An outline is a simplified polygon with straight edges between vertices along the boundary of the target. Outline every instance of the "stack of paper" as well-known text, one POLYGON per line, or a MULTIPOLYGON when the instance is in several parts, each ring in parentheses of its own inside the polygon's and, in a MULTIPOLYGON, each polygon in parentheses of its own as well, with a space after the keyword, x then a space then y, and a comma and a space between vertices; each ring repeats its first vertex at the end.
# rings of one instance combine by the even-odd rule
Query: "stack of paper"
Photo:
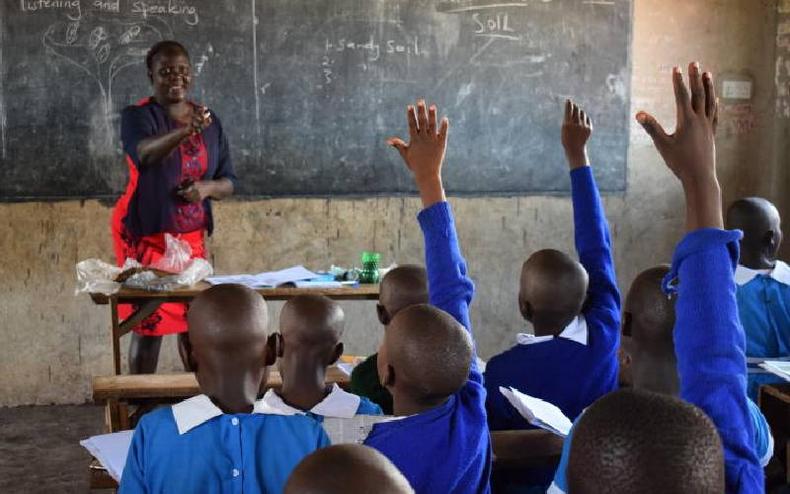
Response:
POLYGON ((562 412, 558 407, 548 402, 522 393, 513 388, 509 388, 500 387, 499 389, 502 394, 530 424, 552 432, 562 437, 566 437, 569 433, 572 427, 572 422, 562 412))
POLYGON ((766 370, 783 378, 788 381, 790 381, 790 361, 766 360, 759 366, 766 370))
POLYGON ((300 265, 278 271, 270 272, 264 272, 253 275, 247 274, 235 275, 215 276, 206 278, 207 282, 213 285, 236 283, 252 288, 260 288, 275 287, 291 283, 301 282, 309 280, 318 280, 322 279, 321 275, 314 273, 300 265))
POLYGON ((104 467, 115 481, 120 482, 134 431, 129 430, 116 433, 94 436, 79 443, 88 450, 104 467))

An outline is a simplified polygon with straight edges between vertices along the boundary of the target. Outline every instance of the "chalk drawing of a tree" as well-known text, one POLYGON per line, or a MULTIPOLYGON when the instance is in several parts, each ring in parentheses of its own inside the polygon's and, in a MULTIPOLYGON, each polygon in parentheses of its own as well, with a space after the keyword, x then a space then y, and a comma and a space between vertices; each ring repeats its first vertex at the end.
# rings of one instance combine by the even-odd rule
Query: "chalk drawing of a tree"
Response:
POLYGON ((43 44, 50 53, 62 58, 82 69, 98 83, 101 93, 105 112, 109 118, 113 110, 112 99, 112 88, 114 79, 123 68, 144 62, 145 54, 153 43, 172 36, 169 26, 163 21, 154 17, 144 19, 137 17, 103 16, 89 14, 78 20, 64 20, 51 25, 43 34, 43 44))

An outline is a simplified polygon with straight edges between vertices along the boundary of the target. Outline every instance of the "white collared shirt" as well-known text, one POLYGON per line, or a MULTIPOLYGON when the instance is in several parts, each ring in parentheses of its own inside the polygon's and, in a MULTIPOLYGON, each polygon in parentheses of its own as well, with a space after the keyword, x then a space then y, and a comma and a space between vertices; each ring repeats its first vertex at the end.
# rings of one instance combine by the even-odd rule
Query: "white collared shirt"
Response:
MULTIPOLYGON (((172 411, 177 427, 179 434, 182 435, 213 418, 225 414, 222 410, 215 405, 207 395, 201 394, 188 399, 172 406, 172 411)), ((253 406, 252 414, 287 415, 294 415, 294 413, 290 413, 285 407, 289 407, 283 403, 284 407, 272 407, 264 403, 267 397, 272 390, 269 390, 263 399, 256 401, 253 406)), ((323 402, 316 406, 316 408, 325 403, 329 399, 329 395, 323 402)))
POLYGON ((790 286, 790 267, 787 263, 777 260, 773 269, 757 270, 748 268, 739 264, 736 269, 735 274, 735 281, 737 285, 742 286, 750 282, 759 275, 767 276, 784 285, 790 286))
MULTIPOLYGON (((309 412, 317 415, 326 417, 341 418, 353 418, 357 413, 361 400, 359 396, 347 392, 343 390, 336 384, 334 384, 329 394, 319 403, 312 408, 309 412)), ((255 404, 255 413, 259 413, 283 415, 295 415, 299 414, 303 415, 307 412, 295 408, 285 403, 275 390, 270 389, 265 393, 264 397, 255 404)))
MULTIPOLYGON (((580 315, 575 319, 560 333, 556 337, 574 341, 582 345, 586 346, 588 341, 588 330, 586 321, 584 316, 580 315)), ((532 334, 524 333, 519 333, 517 336, 517 343, 521 345, 530 345, 552 340, 555 336, 550 335, 542 336, 536 336, 532 334)))

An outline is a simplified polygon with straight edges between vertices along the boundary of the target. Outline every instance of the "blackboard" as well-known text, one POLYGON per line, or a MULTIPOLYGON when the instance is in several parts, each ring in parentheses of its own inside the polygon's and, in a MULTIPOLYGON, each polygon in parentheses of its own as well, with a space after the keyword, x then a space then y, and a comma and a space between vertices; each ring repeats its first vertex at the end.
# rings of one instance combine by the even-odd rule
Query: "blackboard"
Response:
POLYGON ((588 108, 597 125, 590 150, 602 190, 624 191, 629 127, 632 0, 225 0, 4 0, 0 5, 0 201, 116 196, 125 186, 126 172, 119 143, 119 111, 151 93, 143 63, 146 50, 158 39, 176 38, 188 46, 196 75, 191 97, 210 106, 223 120, 240 180, 237 196, 355 196, 404 194, 414 191, 397 153, 384 143, 391 134, 406 137, 405 106, 420 96, 436 103, 452 121, 445 177, 449 192, 470 195, 514 195, 567 192, 569 184, 559 141, 559 126, 564 98, 572 96, 588 108))

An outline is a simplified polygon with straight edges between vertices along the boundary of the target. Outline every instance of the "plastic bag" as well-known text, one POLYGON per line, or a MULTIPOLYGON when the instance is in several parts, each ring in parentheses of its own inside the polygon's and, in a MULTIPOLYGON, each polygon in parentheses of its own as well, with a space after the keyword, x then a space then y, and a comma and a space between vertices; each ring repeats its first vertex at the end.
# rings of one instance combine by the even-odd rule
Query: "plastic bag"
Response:
POLYGON ((154 291, 168 291, 191 286, 201 281, 207 277, 213 275, 213 269, 209 262, 201 258, 190 259, 189 263, 181 273, 160 277, 150 271, 145 271, 134 275, 124 282, 124 286, 143 290, 154 291))
POLYGON ((167 233, 165 235, 165 252, 162 257, 147 267, 171 273, 182 273, 190 265, 192 253, 192 249, 188 242, 179 239, 167 233))
POLYGON ((121 283, 115 281, 116 277, 122 272, 128 269, 142 267, 140 263, 133 259, 127 259, 122 267, 115 266, 98 259, 88 259, 80 262, 76 265, 77 283, 75 294, 83 292, 94 293, 98 293, 109 296, 119 291, 121 287, 121 283))

